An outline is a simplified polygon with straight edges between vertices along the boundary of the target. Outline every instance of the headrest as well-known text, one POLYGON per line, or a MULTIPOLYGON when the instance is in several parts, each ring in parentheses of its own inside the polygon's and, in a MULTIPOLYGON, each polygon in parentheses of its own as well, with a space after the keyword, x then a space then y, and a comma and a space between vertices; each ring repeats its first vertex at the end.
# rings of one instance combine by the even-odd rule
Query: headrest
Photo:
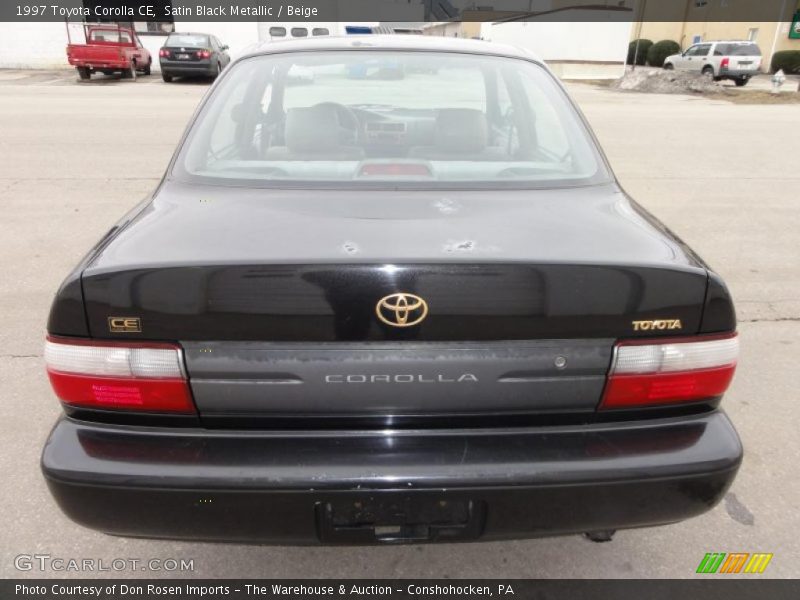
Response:
POLYGON ((285 144, 292 152, 316 152, 334 149, 339 147, 341 129, 335 107, 328 105, 323 105, 304 108, 295 108, 287 110, 285 130, 285 144))
POLYGON ((455 108, 439 109, 436 122, 436 145, 439 149, 456 154, 481 152, 487 145, 488 141, 488 127, 486 118, 483 112, 475 109, 455 108))

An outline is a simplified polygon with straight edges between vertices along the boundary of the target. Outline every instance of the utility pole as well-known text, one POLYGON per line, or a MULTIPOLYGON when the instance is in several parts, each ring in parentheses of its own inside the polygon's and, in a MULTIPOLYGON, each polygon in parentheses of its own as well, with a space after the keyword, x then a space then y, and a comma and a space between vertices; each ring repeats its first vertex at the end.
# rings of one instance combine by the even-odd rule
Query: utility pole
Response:
POLYGON ((642 0, 642 9, 639 18, 637 34, 635 47, 633 56, 632 67, 632 71, 635 71, 638 55, 645 12, 646 12, 647 0, 642 0))

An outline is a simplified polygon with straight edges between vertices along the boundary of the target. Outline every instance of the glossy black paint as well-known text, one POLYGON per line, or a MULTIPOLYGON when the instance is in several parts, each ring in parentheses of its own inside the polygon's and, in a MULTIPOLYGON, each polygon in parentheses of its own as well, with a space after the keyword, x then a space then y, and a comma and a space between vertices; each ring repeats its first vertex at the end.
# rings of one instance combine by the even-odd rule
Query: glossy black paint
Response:
POLYGON ((81 260, 65 279, 56 294, 52 304, 47 323, 47 332, 54 335, 81 337, 89 337, 89 330, 86 314, 83 294, 82 277, 84 270, 105 245, 141 211, 152 198, 149 197, 129 210, 115 225, 111 227, 81 260))
POLYGON ((708 285, 700 330, 701 333, 733 332, 736 328, 736 318, 734 305, 730 294, 722 278, 715 272, 708 270, 708 285))
POLYGON ((64 336, 89 337, 89 332, 85 309, 81 280, 82 268, 79 267, 71 272, 63 282, 57 291, 51 307, 47 325, 48 332, 64 336))
MULTIPOLYGON (((741 445, 728 419, 720 412, 690 418, 564 428, 508 428, 501 430, 423 430, 403 432, 219 432, 149 428, 122 428, 61 420, 53 431, 41 461, 50 488, 62 509, 80 524, 111 533, 136 536, 288 543, 314 543, 320 540, 319 507, 376 503, 376 498, 401 503, 471 502, 485 506, 485 521, 478 532, 484 540, 653 525, 676 521, 704 512, 718 502, 730 484, 741 461, 741 445)), ((328 544, 377 541, 369 525, 353 538, 348 531, 324 539, 328 544)))
MULTIPOLYGON (((631 321, 645 319, 681 319, 683 329, 656 334, 686 335, 699 332, 707 281, 706 268, 682 243, 649 219, 614 185, 560 190, 458 192, 454 195, 430 191, 405 192, 250 190, 167 183, 154 199, 94 255, 83 274, 83 288, 91 337, 185 340, 339 341, 388 340, 457 341, 619 337, 655 334, 634 331, 631 321), (374 318, 375 303, 383 296, 400 290, 425 296, 431 308, 429 317, 417 327, 401 329, 387 327, 374 318), (109 334, 106 319, 117 314, 142 318, 142 334, 109 334)), ((67 320, 53 316, 51 333, 63 333, 54 327, 67 320)))
POLYGON ((275 265, 183 267, 142 270, 84 277, 84 290, 91 337, 132 339, 132 335, 108 333, 108 316, 139 316, 142 321, 142 333, 134 336, 139 339, 196 340, 252 340, 310 342, 410 340, 425 341, 465 341, 620 337, 645 335, 649 332, 635 332, 631 321, 643 319, 681 319, 682 329, 659 334, 693 334, 698 332, 706 283, 706 274, 634 267, 554 265, 393 265, 398 271, 388 275, 380 265, 339 265, 327 267, 318 265, 279 266, 275 265), (381 323, 374 314, 378 299, 400 290, 424 296, 432 310, 424 322, 412 328, 398 329, 381 323))

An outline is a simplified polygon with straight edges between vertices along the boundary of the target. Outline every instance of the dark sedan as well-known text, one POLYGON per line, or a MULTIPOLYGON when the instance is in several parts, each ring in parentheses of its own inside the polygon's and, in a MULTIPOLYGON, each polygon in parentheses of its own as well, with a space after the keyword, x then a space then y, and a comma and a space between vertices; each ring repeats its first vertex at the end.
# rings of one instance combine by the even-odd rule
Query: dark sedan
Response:
POLYGON ((690 248, 622 191, 588 126, 553 73, 527 52, 483 42, 416 36, 373 37, 369 41, 335 38, 268 44, 233 63, 206 95, 156 191, 108 232, 62 284, 50 311, 45 357, 50 382, 64 409, 44 449, 41 469, 61 509, 80 524, 117 535, 226 541, 335 544, 491 540, 584 532, 595 541, 608 540, 616 529, 668 524, 701 514, 721 501, 743 458, 739 437, 719 405, 735 371, 738 349, 734 308, 725 284, 690 248), (350 79, 363 64, 394 64, 404 77, 350 79), (437 65, 434 73, 414 68, 421 63, 437 65))
POLYGON ((174 33, 169 35, 164 45, 159 52, 159 59, 162 77, 165 82, 171 82, 175 76, 188 77, 209 77, 216 78, 222 70, 229 64, 231 59, 228 53, 229 46, 223 44, 213 35, 201 33, 174 33))

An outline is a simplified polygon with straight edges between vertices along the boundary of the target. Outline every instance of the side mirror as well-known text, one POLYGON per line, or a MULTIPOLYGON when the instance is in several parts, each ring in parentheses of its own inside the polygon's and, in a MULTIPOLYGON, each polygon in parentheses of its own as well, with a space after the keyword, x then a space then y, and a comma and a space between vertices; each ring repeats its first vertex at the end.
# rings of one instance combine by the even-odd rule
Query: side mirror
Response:
POLYGON ((227 45, 222 45, 221 47, 220 45, 220 50, 224 51, 229 49, 229 46, 227 45))

